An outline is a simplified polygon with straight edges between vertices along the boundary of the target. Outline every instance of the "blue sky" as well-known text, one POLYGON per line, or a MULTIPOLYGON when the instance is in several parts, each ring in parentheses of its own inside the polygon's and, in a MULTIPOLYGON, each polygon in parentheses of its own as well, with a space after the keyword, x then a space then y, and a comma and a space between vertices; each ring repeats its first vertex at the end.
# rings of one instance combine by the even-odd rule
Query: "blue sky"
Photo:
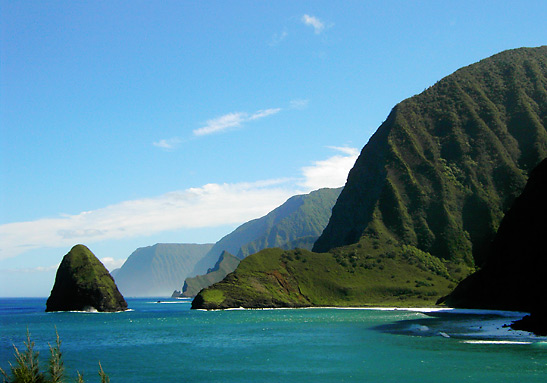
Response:
POLYGON ((506 49, 547 44, 547 1, 496 2, 492 1, 231 1, 93 1, 0 1, 1 38, 0 45, 0 296, 47 296, 53 283, 54 272, 63 255, 76 243, 85 243, 110 268, 122 263, 136 248, 162 242, 195 243, 215 242, 242 223, 267 213, 292 195, 327 186, 342 186, 357 154, 397 102, 418 93, 457 69, 506 49))

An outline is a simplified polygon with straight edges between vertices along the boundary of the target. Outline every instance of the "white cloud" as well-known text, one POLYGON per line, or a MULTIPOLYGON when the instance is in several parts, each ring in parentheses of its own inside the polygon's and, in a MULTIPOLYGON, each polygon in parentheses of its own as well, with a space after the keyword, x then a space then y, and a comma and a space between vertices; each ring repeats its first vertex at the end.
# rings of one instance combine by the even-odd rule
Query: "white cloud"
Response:
POLYGON ((285 30, 280 33, 278 33, 274 34, 271 41, 269 45, 272 46, 276 46, 278 45, 284 40, 288 37, 288 32, 285 30))
POLYGON ((299 110, 304 109, 308 106, 309 102, 309 100, 307 99, 296 99, 290 101, 290 108, 293 109, 297 109, 299 110))
POLYGON ((350 147, 343 147, 331 146, 326 147, 334 150, 337 151, 338 151, 352 157, 356 160, 357 157, 359 153, 358 149, 350 147))
POLYGON ((315 34, 320 34, 325 28, 325 24, 317 18, 316 17, 306 14, 302 16, 302 21, 305 25, 313 27, 315 34))
POLYGON ((243 112, 236 112, 227 114, 207 121, 205 126, 193 131, 194 135, 201 136, 221 132, 231 128, 241 127, 243 123, 260 119, 277 113, 282 110, 279 108, 269 108, 271 109, 260 110, 252 114, 250 114, 243 112))
POLYGON ((344 186, 349 172, 353 166, 358 156, 358 149, 347 147, 329 147, 344 154, 342 155, 336 155, 324 160, 315 162, 312 166, 304 167, 302 170, 304 176, 304 180, 301 184, 311 190, 313 190, 325 187, 332 187, 332 188, 344 186))
POLYGON ((282 181, 273 180, 266 182, 227 184, 209 184, 201 187, 167 193, 158 197, 127 201, 95 210, 73 215, 66 215, 55 218, 46 218, 28 222, 9 223, 0 226, 0 259, 12 257, 30 250, 46 247, 67 247, 79 243, 92 243, 112 239, 118 239, 149 235, 169 230, 188 228, 211 227, 244 222, 263 215, 283 202, 294 192, 281 187, 282 181))
POLYGON ((105 257, 100 259, 100 260, 103 264, 110 272, 115 269, 119 268, 123 265, 126 260, 127 259, 115 259, 111 257, 105 257))
MULTIPOLYGON (((45 218, 33 221, 11 223, 0 225, 0 260, 17 256, 28 251, 45 248, 70 247, 77 243, 90 244, 108 240, 116 240, 147 236, 163 232, 183 229, 210 228, 242 223, 263 216, 286 201, 291 196, 325 187, 339 187, 344 185, 348 173, 354 163, 358 153, 357 149, 345 147, 331 147, 340 153, 325 160, 316 162, 302 169, 302 178, 298 180, 284 179, 272 179, 253 182, 230 184, 207 184, 203 186, 167 193, 156 197, 126 201, 91 211, 86 211, 73 215, 63 215, 53 218, 45 218)), ((110 271, 124 261, 107 257, 101 260, 110 271)), ((261 118, 276 111, 275 110, 257 112, 247 118, 261 118)))
POLYGON ((175 137, 175 138, 166 139, 162 139, 158 141, 153 143, 154 146, 167 150, 171 150, 176 148, 181 142, 181 139, 175 137))
POLYGON ((273 115, 281 111, 281 108, 271 108, 269 109, 261 110, 256 112, 249 117, 248 120, 249 121, 260 119, 268 116, 273 115))
POLYGON ((200 128, 193 131, 194 135, 198 136, 211 134, 225 130, 229 128, 241 126, 246 117, 246 113, 230 113, 214 119, 212 119, 207 121, 206 126, 200 128))
POLYGON ((48 273, 54 272, 58 269, 59 265, 59 264, 56 265, 48 266, 39 266, 31 268, 27 268, 5 269, 1 269, 0 272, 1 273, 18 274, 16 273, 23 274, 48 273))

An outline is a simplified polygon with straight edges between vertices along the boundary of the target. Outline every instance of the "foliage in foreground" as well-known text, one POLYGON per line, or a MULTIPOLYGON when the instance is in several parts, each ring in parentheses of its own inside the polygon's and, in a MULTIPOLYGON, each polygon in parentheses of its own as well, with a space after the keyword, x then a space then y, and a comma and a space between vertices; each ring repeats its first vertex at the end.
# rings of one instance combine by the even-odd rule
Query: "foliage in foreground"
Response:
MULTIPOLYGON (((61 383, 66 382, 65 368, 62 356, 60 338, 56 330, 56 342, 54 346, 49 345, 50 355, 45 373, 42 370, 39 361, 39 352, 34 350, 35 343, 30 338, 30 334, 27 330, 27 339, 24 343, 26 349, 22 352, 14 345, 15 364, 10 363, 10 375, 0 368, 0 372, 4 383, 61 383)), ((103 370, 99 361, 99 375, 101 379, 101 383, 109 383, 110 379, 103 370)), ((84 383, 83 375, 77 372, 77 383, 84 383)))

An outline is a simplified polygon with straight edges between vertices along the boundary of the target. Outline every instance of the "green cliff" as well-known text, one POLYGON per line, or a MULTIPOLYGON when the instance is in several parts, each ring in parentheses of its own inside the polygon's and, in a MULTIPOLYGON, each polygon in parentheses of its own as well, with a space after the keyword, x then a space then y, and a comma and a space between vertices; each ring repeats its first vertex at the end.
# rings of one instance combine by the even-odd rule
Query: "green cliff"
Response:
POLYGON ((121 292, 126 296, 170 296, 174 290, 182 285, 186 277, 190 275, 195 266, 208 252, 212 248, 213 244, 156 244, 156 245, 140 248, 133 252, 119 270, 115 274, 115 279, 121 292))
MULTIPOLYGON (((398 303, 402 305, 414 305, 418 296, 432 304, 438 298, 449 293, 454 285, 484 263, 491 242, 505 213, 523 189, 529 173, 547 154, 547 46, 506 51, 459 70, 423 92, 398 104, 363 149, 333 209, 329 223, 312 249, 321 255, 309 253, 306 258, 309 271, 289 268, 286 272, 296 280, 301 291, 309 286, 308 293, 301 294, 306 300, 288 294, 274 301, 255 301, 262 305, 322 305, 398 303), (314 273, 324 264, 353 265, 347 270, 334 266, 341 274, 326 271, 314 273), (307 298, 313 296, 320 297, 323 286, 338 286, 324 300, 307 298), (366 267, 385 261, 383 269, 371 275, 366 267), (424 294, 417 293, 414 289, 428 283, 434 286, 424 294), (316 281, 308 285, 303 276, 312 273, 316 281), (415 277, 414 268, 424 271, 428 276, 415 277), (389 278, 395 282, 391 285, 383 283, 389 278), (352 292, 359 291, 351 300, 352 292)), ((285 263, 280 256, 271 261, 265 270, 257 260, 242 262, 236 271, 223 281, 197 295, 195 307, 212 308, 218 306, 240 305, 246 307, 244 289, 259 280, 264 296, 280 289, 271 277, 273 270, 285 270, 285 263), (238 275, 242 266, 251 277, 247 282, 241 282, 238 275)), ((248 288, 249 302, 255 302, 252 297, 259 294, 248 288)))
POLYGON ((235 270, 240 262, 240 259, 225 251, 220 255, 219 259, 213 268, 208 271, 205 275, 199 275, 194 277, 190 277, 185 280, 181 295, 185 297, 194 297, 201 290, 225 278, 227 275, 235 270))
POLYGON ((414 246, 439 258, 471 266, 483 264, 489 243, 492 239, 504 214, 523 188, 528 174, 547 154, 547 46, 537 48, 526 48, 506 51, 455 72, 420 94, 398 104, 363 149, 333 210, 332 216, 324 232, 314 246, 314 251, 327 251, 333 248, 371 239, 371 232, 414 246))
POLYGON ((114 281, 105 267, 85 245, 76 245, 64 257, 57 271, 54 285, 46 304, 46 311, 82 311, 94 309, 103 312, 110 312, 127 310, 127 303, 118 290, 114 281))

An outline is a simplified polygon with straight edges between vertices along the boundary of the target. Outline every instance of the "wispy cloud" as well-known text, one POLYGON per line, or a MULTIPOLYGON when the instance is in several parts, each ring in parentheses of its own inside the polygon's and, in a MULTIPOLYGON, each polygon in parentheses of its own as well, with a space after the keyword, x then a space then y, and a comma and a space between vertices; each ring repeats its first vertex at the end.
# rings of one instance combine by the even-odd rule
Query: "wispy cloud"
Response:
POLYGON ((153 143, 153 145, 162 149, 167 150, 172 150, 176 148, 182 141, 180 138, 174 137, 175 138, 166 139, 162 139, 158 141, 153 143))
POLYGON ((309 104, 309 100, 307 99, 296 99, 290 101, 290 108, 293 109, 299 109, 297 110, 305 109, 309 104))
POLYGON ((24 268, 4 269, 0 269, 0 273, 7 273, 14 274, 16 273, 23 274, 48 273, 54 272, 58 269, 59 265, 60 264, 55 264, 57 265, 47 266, 39 266, 31 268, 24 268))
POLYGON ((325 29, 325 25, 322 21, 315 17, 307 14, 304 14, 301 19, 304 24, 313 28, 315 33, 315 34, 319 34, 325 29))
MULTIPOLYGON (((301 170, 302 176, 298 179, 270 179, 253 182, 229 184, 207 184, 199 187, 167 193, 156 197, 126 201, 95 210, 32 221, 11 223, 0 225, 0 260, 16 256, 32 250, 43 248, 70 247, 76 243, 90 244, 108 240, 115 240, 147 236, 172 230, 219 227, 230 224, 239 224, 263 216, 295 194, 303 193, 325 187, 338 187, 344 185, 347 175, 357 156, 357 149, 345 147, 332 147, 339 153, 327 159, 315 162, 301 170)), ((103 262, 111 271, 123 261, 104 257, 103 262)), ((266 110, 247 116, 247 120, 261 118, 269 114, 266 110)))
POLYGON ((340 187, 345 185, 349 171, 353 166, 359 154, 357 149, 348 147, 329 147, 341 153, 325 160, 317 161, 311 166, 305 167, 302 170, 304 176, 304 180, 301 184, 311 190, 313 190, 325 187, 340 187))
POLYGON ((282 181, 229 184, 208 184, 201 187, 167 193, 158 197, 127 201, 92 211, 83 212, 75 215, 66 215, 55 218, 46 218, 33 221, 5 224, 0 226, 0 259, 12 257, 27 251, 44 247, 64 247, 79 243, 93 243, 106 240, 128 238, 149 235, 169 230, 189 228, 210 227, 243 222, 261 216, 281 203, 291 195, 292 191, 281 187, 282 181))
POLYGON ((115 269, 120 268, 124 263, 126 259, 115 259, 111 257, 105 257, 100 259, 100 260, 103 264, 110 272, 115 269))
POLYGON ((281 108, 269 108, 271 109, 260 110, 254 113, 250 114, 243 112, 230 113, 207 121, 205 126, 193 131, 193 135, 200 136, 207 135, 224 131, 231 128, 241 127, 244 123, 260 119, 277 113, 281 111, 281 108))
POLYGON ((269 45, 272 46, 276 46, 278 45, 287 38, 289 34, 288 34, 287 30, 283 30, 281 33, 277 33, 273 35, 269 45))

